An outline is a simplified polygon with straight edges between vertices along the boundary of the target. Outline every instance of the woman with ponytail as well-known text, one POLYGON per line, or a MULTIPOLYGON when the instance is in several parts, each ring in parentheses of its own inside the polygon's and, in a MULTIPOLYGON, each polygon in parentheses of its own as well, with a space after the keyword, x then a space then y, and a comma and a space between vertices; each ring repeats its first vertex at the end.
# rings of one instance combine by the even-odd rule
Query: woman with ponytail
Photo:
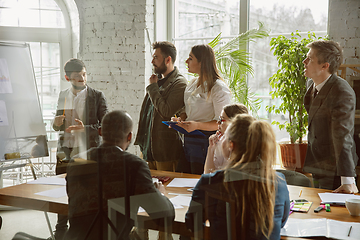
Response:
MULTIPOLYGON (((242 114, 236 116, 228 127, 225 133, 225 139, 222 146, 224 156, 229 158, 229 163, 225 170, 203 175, 194 189, 192 199, 189 210, 186 216, 186 221, 188 228, 192 229, 194 219, 192 212, 199 203, 203 206, 203 210, 208 213, 202 216, 207 216, 210 223, 210 232, 211 239, 227 239, 225 202, 215 198, 209 197, 207 205, 205 207, 205 188, 217 189, 219 196, 224 196, 234 202, 236 207, 231 211, 234 211, 236 218, 236 238, 250 240, 280 239, 280 230, 286 223, 289 213, 290 204, 288 191, 284 175, 275 171, 272 166, 275 162, 276 156, 276 146, 275 135, 271 127, 267 122, 250 119, 248 115, 242 114)), ((203 222, 207 221, 204 217, 203 222)))

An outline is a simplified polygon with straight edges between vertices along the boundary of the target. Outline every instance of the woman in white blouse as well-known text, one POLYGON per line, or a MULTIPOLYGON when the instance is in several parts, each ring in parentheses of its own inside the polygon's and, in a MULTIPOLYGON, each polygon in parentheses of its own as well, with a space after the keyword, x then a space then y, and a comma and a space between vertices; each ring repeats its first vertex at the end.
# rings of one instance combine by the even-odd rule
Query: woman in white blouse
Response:
POLYGON ((185 111, 181 114, 179 118, 173 118, 173 120, 178 121, 180 126, 189 132, 196 130, 200 130, 206 136, 193 135, 185 134, 184 139, 184 147, 186 158, 186 162, 179 162, 178 171, 196 174, 202 174, 204 170, 204 165, 209 144, 208 139, 218 129, 217 120, 224 106, 230 103, 231 99, 231 94, 229 88, 219 74, 217 67, 213 49, 208 45, 196 45, 192 47, 189 57, 186 61, 190 73, 198 74, 198 77, 190 81, 186 88, 184 93, 185 111))

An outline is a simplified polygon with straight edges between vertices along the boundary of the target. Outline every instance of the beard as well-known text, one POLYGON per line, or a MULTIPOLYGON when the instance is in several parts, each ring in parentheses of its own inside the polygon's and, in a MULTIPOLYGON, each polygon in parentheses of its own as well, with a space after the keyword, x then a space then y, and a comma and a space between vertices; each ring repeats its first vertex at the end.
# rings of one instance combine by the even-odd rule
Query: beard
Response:
POLYGON ((81 86, 77 86, 71 83, 72 87, 76 90, 82 90, 87 86, 85 85, 81 86))
POLYGON ((154 64, 154 70, 156 74, 164 74, 167 70, 167 66, 165 64, 165 60, 164 60, 161 65, 162 66, 156 67, 154 64))

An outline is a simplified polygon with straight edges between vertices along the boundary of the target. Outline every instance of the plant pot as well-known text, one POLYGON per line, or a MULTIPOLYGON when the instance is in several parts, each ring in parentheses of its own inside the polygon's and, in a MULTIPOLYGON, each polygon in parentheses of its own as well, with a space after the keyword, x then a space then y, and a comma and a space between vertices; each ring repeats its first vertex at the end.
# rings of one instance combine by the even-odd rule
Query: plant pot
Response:
POLYGON ((279 146, 280 146, 282 162, 284 168, 292 170, 299 170, 301 171, 304 165, 305 158, 307 149, 307 143, 296 144, 286 143, 280 143, 279 146))

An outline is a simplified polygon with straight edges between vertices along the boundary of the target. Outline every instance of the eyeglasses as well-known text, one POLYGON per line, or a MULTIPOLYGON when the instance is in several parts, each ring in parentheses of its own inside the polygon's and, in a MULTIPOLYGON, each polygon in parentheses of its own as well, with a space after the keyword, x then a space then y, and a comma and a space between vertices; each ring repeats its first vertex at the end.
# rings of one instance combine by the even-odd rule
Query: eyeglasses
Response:
POLYGON ((218 123, 219 125, 226 121, 227 120, 223 119, 220 115, 217 121, 217 125, 218 123))

